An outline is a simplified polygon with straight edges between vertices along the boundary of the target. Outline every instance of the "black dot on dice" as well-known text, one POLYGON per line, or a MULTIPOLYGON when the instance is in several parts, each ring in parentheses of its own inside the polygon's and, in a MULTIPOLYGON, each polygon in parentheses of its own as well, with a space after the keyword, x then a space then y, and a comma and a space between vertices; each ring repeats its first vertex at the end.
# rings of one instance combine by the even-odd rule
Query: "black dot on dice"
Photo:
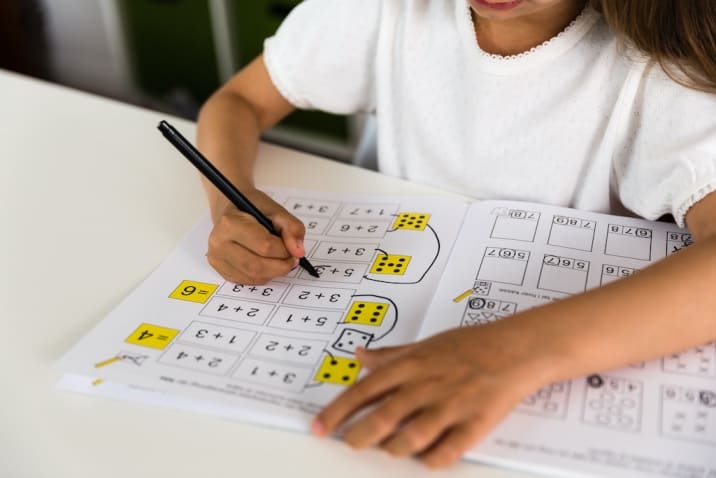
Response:
POLYGON ((350 377, 348 376, 343 376, 342 379, 344 382, 348 382, 350 379, 350 377))
POLYGON ((372 318, 371 317, 370 322, 377 322, 377 319, 376 318, 372 318))
POLYGON ((381 266, 385 266, 386 263, 385 262, 381 262, 377 265, 381 266))
POLYGON ((398 260, 399 262, 403 262, 407 259, 403 258, 399 258, 398 260))
POLYGON ((337 365, 338 363, 335 359, 333 360, 331 360, 331 365, 337 365))
MULTIPOLYGON (((395 264, 391 262, 392 263, 388 263, 388 267, 394 267, 395 264)), ((385 265, 383 264, 382 264, 380 265, 385 265)))
POLYGON ((324 379, 329 379, 331 376, 331 374, 329 373, 324 373, 323 376, 324 379))
POLYGON ((376 306, 376 309, 380 310, 383 309, 383 305, 380 305, 376 306))
POLYGON ((417 224, 413 227, 416 228, 420 228, 420 225, 417 225, 417 224))
POLYGON ((371 315, 375 316, 379 316, 380 314, 380 312, 373 312, 373 314, 371 315))
POLYGON ((377 269, 376 267, 376 272, 380 272, 384 269, 380 267, 379 267, 377 269))
POLYGON ((348 367, 351 368, 355 368, 356 366, 356 364, 352 362, 348 364, 348 367))
POLYGON ((360 303, 359 302, 358 307, 361 308, 365 307, 365 304, 364 303, 360 303))
POLYGON ((400 271, 400 269, 394 269, 393 272, 395 273, 399 273, 400 271))
POLYGON ((353 316, 352 315, 351 320, 354 320, 352 321, 358 320, 358 316, 353 316))
POLYGON ((420 219, 424 219, 425 217, 425 215, 420 215, 419 217, 420 219))
POLYGON ((388 256, 384 256, 383 255, 382 260, 384 260, 384 261, 389 259, 389 258, 388 256))

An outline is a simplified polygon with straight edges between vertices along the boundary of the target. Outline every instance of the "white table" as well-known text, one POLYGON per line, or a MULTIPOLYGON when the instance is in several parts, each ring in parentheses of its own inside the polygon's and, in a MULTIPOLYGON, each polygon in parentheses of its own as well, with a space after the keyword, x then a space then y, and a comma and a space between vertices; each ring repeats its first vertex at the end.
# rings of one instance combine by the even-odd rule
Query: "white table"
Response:
MULTIPOLYGON (((163 115, 0 71, 0 216, 2 231, 0 238, 0 475, 4 478, 221 477, 257 476, 366 477, 525 477, 525 474, 465 463, 436 474, 409 460, 395 460, 377 451, 357 453, 338 441, 217 419, 200 415, 57 391, 54 387, 61 373, 52 367, 56 360, 157 266, 207 208, 196 172, 162 138, 155 127, 163 115)), ((261 145, 257 178, 260 184, 358 192, 445 194, 364 170, 269 145, 261 145)), ((170 119, 191 138, 194 134, 194 124, 174 118, 170 119)))

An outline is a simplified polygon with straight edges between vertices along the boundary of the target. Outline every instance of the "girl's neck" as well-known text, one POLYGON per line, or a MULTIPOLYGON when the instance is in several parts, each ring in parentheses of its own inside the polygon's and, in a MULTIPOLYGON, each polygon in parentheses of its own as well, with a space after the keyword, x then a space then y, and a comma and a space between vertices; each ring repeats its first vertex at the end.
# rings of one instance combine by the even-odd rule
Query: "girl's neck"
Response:
POLYGON ((481 49, 487 53, 505 56, 516 55, 528 51, 554 37, 564 30, 579 14, 585 6, 586 0, 560 2, 533 13, 512 19, 491 19, 477 16, 473 11, 472 16, 477 39, 481 49))

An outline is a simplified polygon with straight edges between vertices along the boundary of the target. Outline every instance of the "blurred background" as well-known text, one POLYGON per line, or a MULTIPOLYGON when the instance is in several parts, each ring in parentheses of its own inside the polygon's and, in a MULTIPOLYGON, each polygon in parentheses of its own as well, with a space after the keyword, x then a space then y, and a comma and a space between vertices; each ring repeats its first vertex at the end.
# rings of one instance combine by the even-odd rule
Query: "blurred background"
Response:
MULTIPOLYGON (((0 0, 0 69, 6 69, 148 108, 195 120, 200 106, 216 88, 262 51, 263 40, 274 33, 282 20, 300 0, 0 0)), ((374 154, 369 121, 367 128, 364 117, 333 116, 317 112, 298 112, 265 135, 265 140, 339 160, 371 167, 374 154)))

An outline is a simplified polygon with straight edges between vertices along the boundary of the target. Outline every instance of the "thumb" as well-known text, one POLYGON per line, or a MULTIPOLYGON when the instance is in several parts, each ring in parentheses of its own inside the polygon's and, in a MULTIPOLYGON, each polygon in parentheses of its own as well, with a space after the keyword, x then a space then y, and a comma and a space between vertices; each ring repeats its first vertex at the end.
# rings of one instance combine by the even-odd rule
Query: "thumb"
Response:
POLYGON ((407 345, 384 347, 377 349, 370 350, 360 347, 356 348, 356 357, 362 365, 369 369, 374 369, 383 366, 405 354, 414 346, 411 344, 407 345))
POLYGON ((275 228, 280 235, 289 254, 294 257, 299 258, 304 257, 306 253, 304 245, 305 227, 301 221, 288 213, 281 213, 272 217, 272 222, 275 228))

